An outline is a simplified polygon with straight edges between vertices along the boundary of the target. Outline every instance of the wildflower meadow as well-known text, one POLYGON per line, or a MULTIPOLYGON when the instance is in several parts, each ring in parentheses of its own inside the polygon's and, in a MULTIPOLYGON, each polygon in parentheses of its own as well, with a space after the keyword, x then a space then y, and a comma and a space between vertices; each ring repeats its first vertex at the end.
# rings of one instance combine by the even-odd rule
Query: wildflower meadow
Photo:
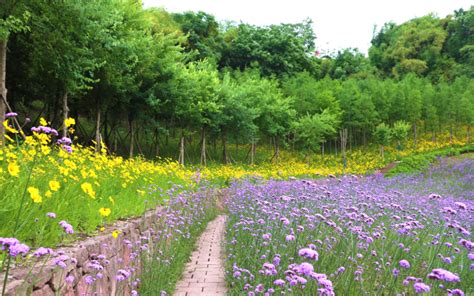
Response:
POLYGON ((379 0, 376 5, 354 1, 252 2, 239 1, 69 0, 0 0, 0 296, 106 296, 317 295, 321 296, 418 295, 474 296, 474 149, 472 130, 474 123, 474 6, 464 1, 421 1, 410 10, 397 1, 379 0), (388 14, 385 25, 379 21, 388 14))

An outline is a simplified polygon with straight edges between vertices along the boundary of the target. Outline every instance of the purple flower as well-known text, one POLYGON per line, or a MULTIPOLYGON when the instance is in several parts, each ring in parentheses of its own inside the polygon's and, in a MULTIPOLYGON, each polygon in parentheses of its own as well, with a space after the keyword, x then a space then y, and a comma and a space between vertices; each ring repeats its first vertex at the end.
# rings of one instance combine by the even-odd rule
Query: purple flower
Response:
POLYGON ((396 278, 399 274, 400 270, 396 268, 395 267, 392 271, 392 273, 396 278))
POLYGON ((48 217, 53 219, 56 218, 56 214, 53 212, 49 212, 45 215, 48 217))
POLYGON ((69 224, 65 221, 63 220, 59 222, 59 224, 64 230, 67 234, 73 234, 74 232, 72 225, 69 224))
POLYGON ((316 260, 317 261, 319 257, 319 255, 316 251, 309 248, 304 248, 299 250, 298 254, 300 257, 304 257, 308 259, 316 260))
POLYGON ((19 243, 12 245, 9 248, 9 253, 11 257, 15 257, 19 255, 19 254, 26 255, 30 249, 27 245, 19 243))
POLYGON ((53 250, 51 248, 47 248, 41 247, 37 249, 33 254, 35 257, 39 258, 45 255, 49 254, 53 254, 53 250))
POLYGON ((295 236, 291 234, 287 235, 286 234, 285 240, 288 241, 294 241, 295 240, 295 236))
POLYGON ((468 256, 469 261, 470 260, 474 260, 474 253, 469 253, 468 256))
POLYGON ((15 112, 9 112, 5 114, 5 118, 9 118, 18 116, 19 115, 15 112))
POLYGON ((452 290, 448 289, 448 296, 463 296, 465 295, 463 291, 459 289, 456 289, 452 290))
POLYGON ((72 275, 70 275, 65 278, 65 282, 69 284, 73 284, 75 279, 76 278, 72 275))
POLYGON ((294 268, 294 269, 297 273, 302 274, 309 276, 314 270, 314 268, 312 264, 305 262, 302 263, 294 268))
POLYGON ((7 248, 11 246, 19 243, 19 240, 15 238, 6 238, 0 237, 0 245, 2 246, 1 250, 6 250, 7 248))
POLYGON ((407 269, 410 268, 410 263, 406 260, 404 259, 399 261, 399 265, 403 268, 407 269))
POLYGON ((277 286, 283 287, 285 285, 285 281, 281 279, 278 279, 274 281, 273 284, 277 286))
POLYGON ((458 276, 454 274, 449 271, 445 270, 441 268, 436 268, 438 269, 433 269, 431 273, 429 275, 428 273, 428 278, 438 280, 442 280, 448 282, 459 282, 460 280, 459 276, 458 276))
POLYGON ((66 145, 70 146, 72 144, 72 140, 70 138, 66 137, 62 137, 61 139, 57 140, 57 143, 61 145, 66 145))
POLYGON ((87 275, 85 278, 85 283, 88 285, 94 284, 92 283, 96 280, 90 275, 87 275))
POLYGON ((417 294, 424 293, 424 292, 428 292, 430 291, 430 287, 427 285, 421 282, 417 282, 412 286, 414 287, 417 294))

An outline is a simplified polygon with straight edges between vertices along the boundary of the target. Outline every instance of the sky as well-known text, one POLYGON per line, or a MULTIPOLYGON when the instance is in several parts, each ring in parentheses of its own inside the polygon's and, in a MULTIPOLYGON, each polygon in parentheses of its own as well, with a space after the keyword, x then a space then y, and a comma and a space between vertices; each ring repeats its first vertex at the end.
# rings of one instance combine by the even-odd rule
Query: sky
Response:
POLYGON ((368 50, 373 33, 374 25, 379 28, 388 21, 393 21, 398 24, 413 18, 423 16, 429 13, 434 13, 442 18, 460 8, 469 9, 473 4, 472 0, 341 0, 314 1, 292 0, 287 1, 279 0, 194 0, 142 0, 145 7, 162 7, 171 12, 196 11, 200 10, 214 15, 218 21, 229 21, 242 22, 257 25, 264 25, 300 22, 308 17, 313 20, 316 37, 316 48, 324 53, 350 47, 357 48, 365 54, 368 50))

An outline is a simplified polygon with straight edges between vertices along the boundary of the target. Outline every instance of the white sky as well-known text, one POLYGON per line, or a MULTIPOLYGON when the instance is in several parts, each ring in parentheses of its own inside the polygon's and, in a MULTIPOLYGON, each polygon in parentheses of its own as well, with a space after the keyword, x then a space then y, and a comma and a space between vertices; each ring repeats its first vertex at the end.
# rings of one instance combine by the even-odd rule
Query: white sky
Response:
POLYGON ((415 17, 422 16, 432 12, 442 17, 452 13, 460 8, 467 9, 474 4, 472 0, 342 0, 312 1, 294 0, 288 1, 276 0, 149 0, 143 0, 145 7, 162 7, 171 12, 196 11, 200 10, 214 15, 218 21, 230 20, 258 25, 264 25, 299 22, 308 17, 314 21, 314 30, 317 36, 316 45, 318 49, 324 51, 352 47, 358 48, 363 52, 367 52, 372 35, 374 24, 379 28, 386 22, 391 21, 401 23, 415 17))

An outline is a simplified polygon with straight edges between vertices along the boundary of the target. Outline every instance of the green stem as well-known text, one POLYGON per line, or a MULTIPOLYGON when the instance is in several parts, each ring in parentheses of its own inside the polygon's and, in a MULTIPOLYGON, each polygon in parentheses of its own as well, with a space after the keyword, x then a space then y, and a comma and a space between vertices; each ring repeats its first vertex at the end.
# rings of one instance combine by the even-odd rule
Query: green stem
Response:
MULTIPOLYGON (((25 186, 20 204, 20 206, 16 216, 15 223, 13 229, 13 237, 15 236, 18 228, 19 220, 25 200, 27 189, 31 178, 32 172, 36 162, 36 153, 33 160, 33 165, 32 165, 28 175, 27 181, 25 186)), ((2 290, 2 296, 4 296, 6 291, 6 287, 9 273, 11 261, 11 256, 8 256, 8 258, 6 266, 6 271, 4 276, 4 280, 2 290)))

